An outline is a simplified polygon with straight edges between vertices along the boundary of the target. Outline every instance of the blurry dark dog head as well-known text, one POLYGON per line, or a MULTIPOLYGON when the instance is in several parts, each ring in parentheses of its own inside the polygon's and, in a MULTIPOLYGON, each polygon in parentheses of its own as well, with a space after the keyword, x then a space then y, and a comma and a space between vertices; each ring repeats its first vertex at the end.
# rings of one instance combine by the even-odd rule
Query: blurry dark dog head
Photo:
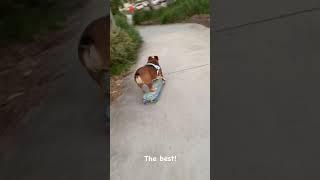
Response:
POLYGON ((151 63, 157 65, 159 65, 159 60, 158 56, 149 56, 148 59, 147 63, 151 63))

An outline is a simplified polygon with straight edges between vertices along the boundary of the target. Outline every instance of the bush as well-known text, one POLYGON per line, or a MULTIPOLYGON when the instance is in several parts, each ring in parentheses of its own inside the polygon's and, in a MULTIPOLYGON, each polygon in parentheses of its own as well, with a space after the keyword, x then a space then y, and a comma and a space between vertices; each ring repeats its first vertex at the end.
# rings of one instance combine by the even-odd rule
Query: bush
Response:
POLYGON ((134 54, 134 44, 132 40, 128 34, 123 30, 119 28, 112 28, 111 33, 111 51, 110 49, 111 57, 110 62, 111 68, 111 72, 114 76, 114 74, 119 74, 124 71, 126 71, 131 64, 133 64, 135 59, 134 54))
POLYGON ((110 8, 112 13, 114 14, 118 14, 119 12, 119 8, 122 4, 120 0, 110 0, 110 8))
POLYGON ((110 62, 111 68, 111 74, 114 75, 119 75, 129 70, 130 68, 136 61, 139 48, 142 42, 142 38, 134 27, 127 24, 126 18, 122 15, 117 15, 116 14, 115 19, 117 26, 112 28, 110 37, 111 39, 111 49, 110 47, 111 58, 110 62))
POLYGON ((134 45, 135 43, 135 47, 137 50, 142 42, 142 39, 140 35, 136 29, 132 26, 127 23, 127 20, 125 16, 121 14, 117 14, 119 15, 115 15, 115 17, 116 25, 120 28, 126 31, 130 37, 131 38, 132 38, 134 45))
POLYGON ((201 14, 209 14, 210 10, 210 5, 209 0, 177 0, 176 2, 170 5, 166 8, 162 8, 158 10, 148 11, 139 11, 135 13, 134 17, 134 21, 136 24, 140 24, 147 21, 151 21, 155 23, 159 23, 164 24, 177 22, 182 21, 192 16, 192 15, 201 14))

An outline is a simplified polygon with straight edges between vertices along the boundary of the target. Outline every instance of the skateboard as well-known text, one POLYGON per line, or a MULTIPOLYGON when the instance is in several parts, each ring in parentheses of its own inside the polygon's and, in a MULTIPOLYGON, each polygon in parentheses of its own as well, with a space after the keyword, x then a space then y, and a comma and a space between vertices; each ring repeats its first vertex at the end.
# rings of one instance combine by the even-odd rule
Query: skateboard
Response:
POLYGON ((165 80, 161 79, 163 78, 158 78, 160 79, 157 79, 153 81, 153 85, 156 89, 156 91, 154 92, 146 92, 143 96, 143 102, 144 104, 151 103, 156 103, 159 99, 161 92, 165 83, 165 80))

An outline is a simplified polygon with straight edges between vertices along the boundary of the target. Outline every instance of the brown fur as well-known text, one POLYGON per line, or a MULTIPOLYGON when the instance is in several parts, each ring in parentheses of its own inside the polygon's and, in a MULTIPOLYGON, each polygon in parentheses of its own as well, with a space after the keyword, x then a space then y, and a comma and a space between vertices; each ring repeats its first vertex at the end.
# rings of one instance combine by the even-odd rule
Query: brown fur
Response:
MULTIPOLYGON (((138 69, 137 70, 134 77, 135 81, 140 88, 142 89, 144 84, 147 85, 150 91, 154 93, 155 89, 153 86, 153 80, 157 78, 158 77, 157 70, 156 68, 150 65, 146 65, 142 67, 141 67, 138 69), (139 78, 139 81, 136 80, 139 78), (141 79, 141 82, 138 82, 140 81, 141 79)), ((159 66, 159 60, 158 56, 151 57, 150 55, 147 62, 150 63, 152 63, 159 66)), ((163 77, 162 71, 161 67, 159 71, 159 76, 163 77)))
POLYGON ((83 33, 82 33, 78 47, 78 55, 81 63, 86 69, 90 75, 96 82, 99 86, 102 92, 102 94, 106 93, 105 84, 105 73, 108 73, 109 61, 109 54, 110 48, 109 50, 110 35, 109 37, 110 29, 110 20, 109 16, 105 16, 95 20, 87 26, 83 33))

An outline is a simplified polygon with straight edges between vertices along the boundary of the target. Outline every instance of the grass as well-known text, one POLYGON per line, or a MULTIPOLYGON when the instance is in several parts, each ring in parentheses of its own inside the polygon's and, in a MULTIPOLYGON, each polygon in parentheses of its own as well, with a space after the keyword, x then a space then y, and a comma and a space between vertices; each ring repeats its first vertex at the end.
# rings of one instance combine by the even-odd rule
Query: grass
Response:
POLYGON ((119 14, 118 14, 114 16, 117 26, 116 28, 112 28, 111 33, 111 62, 110 60, 111 68, 111 75, 120 75, 128 71, 132 65, 136 62, 138 51, 142 42, 142 39, 138 32, 134 27, 129 25, 126 20, 126 16, 119 14))
POLYGON ((134 20, 135 24, 141 24, 144 22, 150 22, 150 21, 154 23, 165 24, 183 21, 184 20, 194 15, 199 14, 209 14, 210 12, 210 4, 209 0, 176 0, 176 2, 170 5, 166 8, 161 8, 157 10, 149 11, 137 11, 134 16, 134 20))
POLYGON ((62 27, 62 23, 71 12, 82 4, 83 0, 71 0, 67 1, 63 0, 24 0, 26 1, 18 0, 1 0, 0 5, 0 27, 1 31, 0 36, 0 46, 7 45, 14 42, 21 41, 27 41, 32 40, 36 36, 42 35, 54 30, 60 29, 62 27))

